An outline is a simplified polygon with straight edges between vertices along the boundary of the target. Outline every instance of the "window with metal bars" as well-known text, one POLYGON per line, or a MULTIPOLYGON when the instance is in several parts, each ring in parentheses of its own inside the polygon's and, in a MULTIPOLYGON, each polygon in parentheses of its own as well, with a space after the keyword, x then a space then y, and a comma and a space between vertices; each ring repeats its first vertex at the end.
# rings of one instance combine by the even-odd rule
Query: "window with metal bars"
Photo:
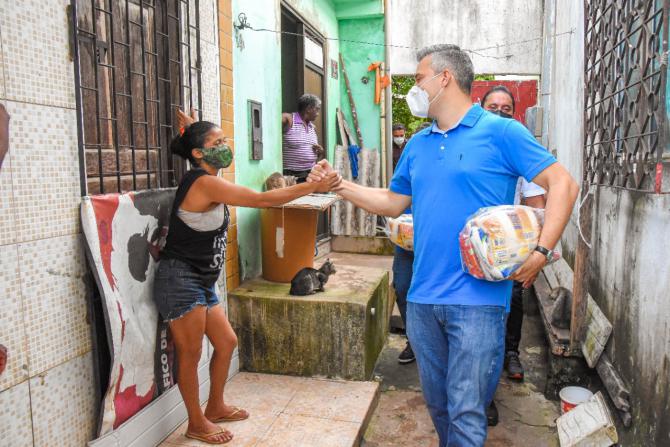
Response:
POLYGON ((131 191, 176 186, 185 170, 185 161, 170 154, 168 146, 176 131, 176 108, 200 110, 202 103, 198 0, 72 0, 71 13, 74 30, 74 52, 77 94, 82 195, 131 191))
POLYGON ((664 159, 667 164, 667 135, 666 94, 667 70, 668 0, 618 0, 610 1, 586 0, 585 60, 585 177, 588 183, 615 186, 647 191, 659 190, 664 159))

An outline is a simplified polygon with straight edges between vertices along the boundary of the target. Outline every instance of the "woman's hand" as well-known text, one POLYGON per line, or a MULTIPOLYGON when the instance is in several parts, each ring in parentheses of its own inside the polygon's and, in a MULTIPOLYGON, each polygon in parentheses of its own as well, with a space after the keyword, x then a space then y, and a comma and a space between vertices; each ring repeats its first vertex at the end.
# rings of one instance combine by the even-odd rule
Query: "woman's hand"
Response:
POLYGON ((335 172, 328 162, 328 161, 324 159, 315 164, 307 178, 307 182, 313 182, 315 183, 321 181, 326 175, 330 173, 335 172))
POLYGON ((197 117, 195 109, 193 108, 190 109, 190 116, 186 115, 178 106, 176 107, 177 123, 179 129, 188 127, 195 122, 197 117))
POLYGON ((314 152, 317 156, 319 158, 321 158, 325 155, 325 151, 323 147, 317 144, 316 144, 312 146, 312 148, 314 152))

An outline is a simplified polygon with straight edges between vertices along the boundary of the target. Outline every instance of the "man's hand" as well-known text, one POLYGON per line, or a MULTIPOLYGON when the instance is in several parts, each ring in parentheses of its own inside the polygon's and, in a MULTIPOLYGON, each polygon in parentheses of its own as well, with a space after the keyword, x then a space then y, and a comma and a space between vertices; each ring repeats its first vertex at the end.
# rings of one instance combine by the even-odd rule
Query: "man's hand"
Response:
POLYGON ((193 108, 190 109, 190 116, 186 115, 177 105, 176 111, 178 128, 180 129, 188 127, 195 122, 197 117, 195 109, 193 108))
POLYGON ((314 152, 317 156, 319 158, 321 158, 325 155, 325 151, 323 147, 317 144, 316 144, 312 146, 312 148, 314 152))
POLYGON ((316 188, 315 192, 322 193, 326 193, 332 190, 337 188, 341 184, 342 180, 341 176, 336 172, 333 171, 325 175, 323 179, 317 182, 312 182, 316 184, 316 188))
POLYGON ((523 288, 530 288, 534 282, 537 276, 547 263, 546 257, 537 251, 533 251, 529 257, 510 277, 508 278, 523 283, 523 288))

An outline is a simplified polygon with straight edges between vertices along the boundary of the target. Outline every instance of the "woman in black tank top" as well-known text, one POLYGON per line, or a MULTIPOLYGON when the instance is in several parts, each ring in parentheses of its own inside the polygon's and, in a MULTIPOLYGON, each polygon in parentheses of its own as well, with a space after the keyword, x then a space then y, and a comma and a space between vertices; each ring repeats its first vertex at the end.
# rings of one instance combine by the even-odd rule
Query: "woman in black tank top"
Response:
POLYGON ((244 410, 225 404, 223 394, 233 351, 237 344, 237 338, 215 293, 215 284, 223 266, 229 217, 227 205, 261 208, 280 205, 313 192, 327 192, 341 181, 336 173, 319 183, 307 183, 261 193, 229 182, 216 175, 220 169, 226 167, 232 162, 232 153, 226 144, 223 131, 213 123, 201 121, 189 125, 183 133, 172 141, 170 148, 172 153, 188 160, 194 168, 185 175, 177 191, 172 211, 167 239, 155 277, 154 298, 162 318, 168 322, 175 342, 178 360, 178 385, 187 410, 189 421, 186 436, 212 444, 222 444, 232 440, 232 434, 218 426, 216 422, 246 419, 250 415, 244 410), (197 371, 204 334, 208 337, 214 348, 210 364, 210 394, 204 414, 200 407, 197 371), (222 203, 225 207, 220 226, 212 230, 202 231, 194 229, 180 219, 179 210, 202 213, 217 209, 222 203))

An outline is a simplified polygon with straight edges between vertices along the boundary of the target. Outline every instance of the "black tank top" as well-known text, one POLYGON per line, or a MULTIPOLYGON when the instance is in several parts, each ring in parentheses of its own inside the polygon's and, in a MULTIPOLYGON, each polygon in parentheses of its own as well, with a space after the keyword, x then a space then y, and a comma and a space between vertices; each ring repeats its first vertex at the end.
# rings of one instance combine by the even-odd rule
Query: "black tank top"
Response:
POLYGON ((169 227, 166 243, 161 255, 161 259, 177 259, 190 265, 194 270, 203 275, 203 279, 207 285, 212 285, 217 279, 224 264, 227 241, 227 234, 229 222, 229 211, 226 205, 223 223, 218 229, 210 231, 199 231, 193 229, 183 222, 177 213, 190 188, 197 179, 204 175, 208 175, 206 171, 199 169, 192 169, 185 174, 177 190, 171 212, 169 227))

